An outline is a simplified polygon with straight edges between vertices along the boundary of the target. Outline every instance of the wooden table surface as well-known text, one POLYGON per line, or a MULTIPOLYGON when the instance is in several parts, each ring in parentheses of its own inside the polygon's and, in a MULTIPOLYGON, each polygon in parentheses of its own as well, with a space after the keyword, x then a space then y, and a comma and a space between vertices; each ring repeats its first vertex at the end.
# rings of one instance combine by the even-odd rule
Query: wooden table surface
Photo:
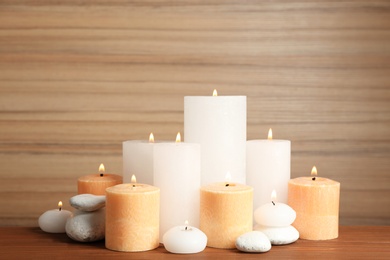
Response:
POLYGON ((202 252, 198 254, 188 255, 178 255, 169 253, 161 246, 155 250, 145 252, 129 253, 112 251, 105 248, 104 241, 89 243, 78 243, 68 238, 66 234, 51 234, 43 232, 37 227, 0 227, 0 259, 115 259, 168 259, 179 258, 202 259, 231 258, 239 258, 252 259, 261 257, 267 259, 338 259, 390 259, 390 226, 340 226, 339 238, 333 240, 323 241, 317 241, 299 240, 293 244, 282 246, 273 246, 269 252, 260 254, 251 254, 239 252, 238 250, 226 250, 207 248, 202 252))

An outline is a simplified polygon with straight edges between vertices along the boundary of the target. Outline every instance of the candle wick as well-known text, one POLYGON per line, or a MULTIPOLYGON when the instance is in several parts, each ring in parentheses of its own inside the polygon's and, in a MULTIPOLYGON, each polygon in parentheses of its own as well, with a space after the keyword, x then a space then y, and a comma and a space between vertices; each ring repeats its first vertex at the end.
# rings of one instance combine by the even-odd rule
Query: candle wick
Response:
POLYGON ((101 172, 100 177, 103 177, 103 173, 102 174, 101 172))
POLYGON ((275 205, 275 204, 272 200, 272 204, 275 205))
POLYGON ((186 230, 189 228, 186 226, 185 229, 186 230))
POLYGON ((224 185, 227 187, 230 185, 228 184, 224 185))
POLYGON ((316 177, 313 177, 312 180, 315 181, 316 179, 316 177))
POLYGON ((133 184, 133 188, 137 185, 133 184))
POLYGON ((63 209, 60 207, 59 210, 60 211, 63 209))

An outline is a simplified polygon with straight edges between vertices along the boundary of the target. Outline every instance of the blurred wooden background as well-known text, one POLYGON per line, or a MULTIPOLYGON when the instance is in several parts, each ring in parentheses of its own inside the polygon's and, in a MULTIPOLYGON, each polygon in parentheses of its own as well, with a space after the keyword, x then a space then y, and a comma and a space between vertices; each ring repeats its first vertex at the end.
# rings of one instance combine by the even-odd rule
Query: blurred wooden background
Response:
POLYGON ((122 173, 122 140, 146 139, 152 130, 156 139, 174 139, 177 132, 183 130, 183 98, 187 95, 211 95, 213 88, 217 88, 220 95, 248 95, 248 139, 266 138, 268 128, 272 126, 275 139, 290 139, 292 143, 292 177, 308 175, 313 165, 317 166, 320 175, 341 182, 340 224, 390 225, 390 1, 128 1, 116 0, 78 1, 35 1, 1 0, 0 8, 0 226, 14 225, 35 226, 39 215, 48 209, 55 208, 59 199, 69 208, 68 199, 76 193, 76 181, 79 176, 95 172, 102 161, 109 172, 122 173))

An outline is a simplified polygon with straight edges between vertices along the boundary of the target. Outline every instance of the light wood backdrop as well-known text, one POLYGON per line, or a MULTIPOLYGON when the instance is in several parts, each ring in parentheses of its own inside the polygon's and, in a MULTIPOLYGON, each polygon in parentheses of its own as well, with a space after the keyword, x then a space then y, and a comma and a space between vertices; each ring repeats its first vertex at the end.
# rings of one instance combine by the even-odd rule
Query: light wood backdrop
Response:
POLYGON ((187 95, 211 95, 213 88, 217 88, 220 95, 247 95, 248 109, 248 139, 266 138, 268 128, 272 126, 275 138, 292 140, 292 177, 309 175, 312 166, 316 164, 320 175, 341 182, 340 224, 390 224, 390 1, 129 1, 115 0, 81 1, 77 0, 57 1, 33 1, 1 0, 0 6, 0 225, 37 225, 37 218, 42 212, 55 207, 60 198, 69 210, 68 199, 76 193, 76 181, 79 176, 96 172, 100 163, 104 162, 109 172, 122 173, 121 141, 133 139, 146 139, 152 130, 157 140, 174 139, 177 132, 183 130, 183 98, 187 95))

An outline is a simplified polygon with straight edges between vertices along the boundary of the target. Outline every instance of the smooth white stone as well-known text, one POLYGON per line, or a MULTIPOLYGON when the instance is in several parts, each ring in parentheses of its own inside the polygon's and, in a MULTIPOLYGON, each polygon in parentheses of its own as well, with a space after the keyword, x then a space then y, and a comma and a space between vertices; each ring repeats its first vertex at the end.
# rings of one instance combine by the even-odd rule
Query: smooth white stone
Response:
POLYGON ((299 233, 297 229, 296 229, 292 226, 291 225, 286 227, 265 227, 260 225, 256 225, 254 228, 255 230, 263 232, 269 239, 272 245, 283 245, 292 243, 296 241, 299 237, 299 233))
POLYGON ((197 228, 191 226, 187 226, 187 231, 185 226, 177 226, 170 229, 164 234, 163 239, 163 243, 166 250, 172 253, 185 254, 191 254, 200 252, 204 250, 206 246, 207 242, 207 237, 202 231, 197 228))
POLYGON ((69 237, 74 240, 81 242, 91 242, 100 240, 105 238, 105 208, 101 209, 93 212, 86 212, 77 210, 74 214, 73 217, 69 218, 66 224, 66 232, 69 237))
POLYGON ((74 197, 70 198, 70 202, 71 206, 79 210, 88 212, 95 211, 101 208, 105 207, 106 197, 105 195, 82 194, 81 194, 80 195, 72 196, 74 197))
POLYGON ((238 237, 236 241, 236 248, 241 251, 246 252, 250 252, 254 253, 259 252, 266 252, 270 250, 271 248, 271 244, 267 236, 261 232, 259 231, 252 231, 247 233, 246 233, 238 237))
POLYGON ((254 211, 254 218, 257 224, 264 226, 271 227, 285 227, 291 225, 294 221, 296 217, 296 213, 291 207, 284 203, 276 202, 275 204, 269 203, 263 205, 254 211))
POLYGON ((67 221, 72 215, 71 211, 65 210, 54 209, 45 212, 39 217, 38 222, 40 228, 44 231, 50 233, 65 233, 65 226, 67 221))

